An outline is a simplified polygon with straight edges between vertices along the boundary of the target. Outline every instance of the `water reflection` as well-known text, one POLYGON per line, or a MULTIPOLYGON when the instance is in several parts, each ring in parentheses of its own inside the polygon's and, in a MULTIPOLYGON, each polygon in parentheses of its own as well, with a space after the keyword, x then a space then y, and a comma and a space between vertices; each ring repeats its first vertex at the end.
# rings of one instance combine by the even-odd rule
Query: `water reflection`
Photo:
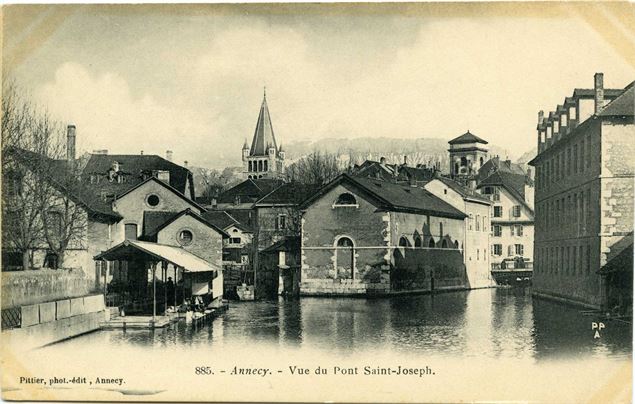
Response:
POLYGON ((67 341, 62 344, 100 344, 145 346, 157 349, 176 346, 181 348, 196 345, 214 352, 243 348, 256 349, 264 345, 288 349, 301 350, 305 348, 323 350, 347 357, 370 350, 442 356, 457 356, 499 358, 526 358, 538 360, 580 355, 620 358, 630 357, 632 332, 629 324, 615 321, 607 322, 600 339, 595 339, 590 324, 598 319, 586 315, 579 309, 543 300, 533 299, 529 289, 482 289, 474 291, 382 299, 335 299, 305 298, 298 301, 285 301, 232 303, 229 311, 209 325, 195 328, 179 323, 163 330, 149 331, 102 331, 67 341))

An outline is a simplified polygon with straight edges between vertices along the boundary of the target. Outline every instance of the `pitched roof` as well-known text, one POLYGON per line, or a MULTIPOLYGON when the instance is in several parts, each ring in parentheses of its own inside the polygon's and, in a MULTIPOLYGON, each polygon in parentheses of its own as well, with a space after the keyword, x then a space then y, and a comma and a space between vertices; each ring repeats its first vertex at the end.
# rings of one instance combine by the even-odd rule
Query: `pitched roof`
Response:
POLYGON ((467 132, 462 135, 451 140, 448 143, 452 145, 453 144, 476 143, 488 144, 488 142, 481 138, 473 134, 468 130, 467 132))
POLYGON ((244 226, 228 213, 223 210, 211 210, 203 213, 202 215, 207 221, 224 230, 231 226, 235 226, 239 228, 244 231, 251 231, 245 226, 244 226))
POLYGON ((20 163, 32 170, 36 169, 40 174, 45 175, 45 179, 60 192, 68 196, 69 199, 83 207, 91 217, 99 221, 119 221, 122 217, 112 209, 112 203, 94 192, 88 185, 80 181, 76 181, 69 174, 72 170, 67 160, 56 160, 31 151, 18 148, 11 148, 6 151, 20 163))
POLYGON ((266 94, 265 92, 261 106, 254 134, 250 151, 250 156, 266 156, 268 153, 267 146, 273 146, 277 151, 277 147, 266 99, 266 94))
POLYGON ((251 209, 226 209, 225 212, 237 221, 242 226, 248 231, 253 231, 253 224, 252 217, 254 213, 251 209))
POLYGON ((534 213, 533 209, 529 206, 525 200, 525 192, 526 176, 512 173, 502 170, 498 170, 477 184, 477 188, 481 188, 485 186, 502 186, 533 215, 534 213))
POLYGON ((281 239, 275 243, 260 252, 263 253, 277 252, 281 251, 290 252, 299 251, 301 247, 301 241, 299 236, 286 236, 281 239))
MULTIPOLYGON (((144 231, 144 235, 148 238, 152 238, 157 235, 160 231, 181 217, 186 215, 190 216, 204 224, 212 228, 225 237, 230 237, 224 230, 213 224, 208 221, 200 215, 188 208, 178 213, 174 214, 162 223, 154 228, 151 234, 144 231)), ((156 215, 155 219, 160 219, 160 215, 156 215)), ((144 226, 145 224, 145 214, 144 216, 144 226)), ((153 225, 157 225, 154 221, 153 225)))
POLYGON ((347 174, 343 174, 322 188, 319 193, 308 199, 302 205, 303 208, 309 206, 327 192, 341 183, 347 183, 361 190, 364 195, 375 201, 378 208, 388 211, 395 211, 419 214, 428 214, 437 216, 461 219, 466 218, 465 214, 423 188, 374 179, 351 176, 347 174))
POLYGON ((167 211, 144 211, 143 219, 142 238, 149 238, 159 232, 156 230, 173 217, 179 213, 167 211))
POLYGON ((616 98, 605 106, 598 115, 602 117, 615 116, 635 116, 635 80, 616 98))
POLYGON ((256 205, 297 205, 313 195, 321 188, 317 185, 309 185, 296 182, 290 182, 282 185, 260 199, 256 201, 256 205))
POLYGON ((121 173, 126 180, 121 183, 104 180, 97 183, 91 183, 91 186, 107 191, 113 194, 119 194, 143 181, 153 174, 154 171, 168 171, 170 174, 169 185, 185 195, 188 183, 190 192, 189 198, 194 199, 194 187, 192 173, 186 168, 176 164, 156 155, 113 155, 91 154, 83 170, 84 181, 88 181, 91 175, 98 175, 106 177, 114 162, 118 162, 121 173))
POLYGON ((374 178, 379 178, 387 180, 406 181, 415 180, 413 181, 424 182, 429 181, 435 177, 435 170, 431 168, 413 167, 405 165, 389 164, 382 164, 379 162, 371 160, 365 160, 361 165, 356 165, 351 174, 356 176, 374 178), (395 171, 397 172, 397 176, 395 178, 395 171))
POLYGON ((491 203, 490 199, 484 196, 472 189, 452 179, 438 175, 437 179, 456 192, 464 198, 468 198, 480 201, 489 204, 491 203))
POLYGON ((280 179, 247 179, 222 193, 218 198, 218 203, 235 203, 236 197, 240 197, 242 203, 248 202, 252 203, 263 197, 275 189, 282 185, 284 181, 280 179))

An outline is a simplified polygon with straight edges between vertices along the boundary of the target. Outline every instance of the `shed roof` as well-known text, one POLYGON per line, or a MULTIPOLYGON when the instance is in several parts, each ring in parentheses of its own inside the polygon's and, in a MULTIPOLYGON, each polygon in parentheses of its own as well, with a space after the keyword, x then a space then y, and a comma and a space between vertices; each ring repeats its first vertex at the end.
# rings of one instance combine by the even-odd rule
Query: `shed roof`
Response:
POLYGON ((181 247, 167 245, 135 240, 125 240, 125 241, 94 257, 95 260, 105 260, 110 261, 125 260, 135 255, 145 255, 149 260, 160 261, 165 261, 183 269, 185 272, 204 272, 221 270, 220 266, 214 264, 206 261, 181 247))

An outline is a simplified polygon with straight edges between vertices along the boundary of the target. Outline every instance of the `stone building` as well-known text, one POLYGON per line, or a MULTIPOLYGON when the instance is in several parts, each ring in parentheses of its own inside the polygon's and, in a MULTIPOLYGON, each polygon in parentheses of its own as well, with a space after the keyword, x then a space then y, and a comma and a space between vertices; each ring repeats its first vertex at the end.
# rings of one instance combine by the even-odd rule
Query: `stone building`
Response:
MULTIPOLYGON (((27 169, 36 160, 46 161, 50 169, 41 174, 43 180, 55 185, 61 196, 82 209, 84 215, 75 221, 81 226, 77 239, 64 253, 64 267, 81 268, 85 278, 96 288, 104 290, 104 284, 125 283, 126 293, 131 296, 138 291, 148 289, 141 285, 141 278, 148 276, 145 266, 148 262, 165 262, 166 266, 157 277, 165 283, 168 270, 176 281, 183 278, 183 274, 191 272, 183 262, 171 261, 167 256, 160 260, 160 252, 154 255, 146 252, 155 249, 197 263, 196 272, 208 272, 197 276, 208 276, 208 288, 199 288, 198 292, 213 293, 214 298, 222 297, 222 265, 223 240, 229 237, 226 232, 205 220, 201 215, 206 210, 193 200, 194 194, 192 175, 188 169, 155 155, 109 155, 105 152, 74 157, 76 130, 74 126, 68 126, 67 160, 56 160, 23 150, 15 154, 27 169), (145 263, 117 258, 123 256, 120 252, 140 251, 140 255, 153 258, 145 263), (135 290, 133 283, 140 287, 135 290)), ((50 266, 55 260, 54 253, 39 245, 32 253, 34 267, 50 266)), ((52 206, 46 213, 56 217, 57 222, 65 223, 64 213, 52 206)))
POLYGON ((242 150, 243 172, 243 178, 248 179, 275 178, 282 178, 285 173, 285 153, 282 147, 277 145, 272 125, 265 92, 252 141, 250 148, 245 139, 245 142, 242 150))
POLYGON ((465 289, 468 285, 462 251, 465 243, 465 219, 467 215, 422 187, 377 179, 358 177, 342 174, 302 204, 301 249, 301 272, 300 295, 366 295, 427 291, 435 289, 465 289))
POLYGON ((634 102, 635 81, 622 89, 604 89, 602 73, 596 73, 593 89, 575 89, 572 96, 565 98, 564 103, 546 116, 540 110, 537 129, 538 155, 529 163, 536 168, 536 232, 535 237, 534 294, 555 298, 595 308, 611 308, 608 299, 612 290, 620 286, 608 282, 609 278, 603 278, 602 272, 615 272, 614 263, 610 271, 603 269, 626 248, 632 248, 633 220, 633 185, 635 170, 632 156, 635 152, 634 102))
POLYGON ((474 189, 465 186, 449 178, 439 176, 425 184, 424 188, 436 196, 454 207, 466 215, 464 226, 464 242, 462 246, 463 260, 465 265, 470 289, 494 286, 490 265, 490 215, 492 202, 474 189))

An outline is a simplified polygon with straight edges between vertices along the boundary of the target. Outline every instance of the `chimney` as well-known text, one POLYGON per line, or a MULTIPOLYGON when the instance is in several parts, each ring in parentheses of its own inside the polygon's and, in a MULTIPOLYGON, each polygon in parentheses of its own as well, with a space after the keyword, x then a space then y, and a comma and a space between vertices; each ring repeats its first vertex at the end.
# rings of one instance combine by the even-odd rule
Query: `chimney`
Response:
POLYGON ((544 111, 542 110, 541 109, 538 113, 538 124, 541 124, 543 122, 544 118, 544 111))
POLYGON ((76 157, 76 129, 75 125, 67 125, 67 146, 66 150, 67 154, 67 161, 74 161, 76 157))
POLYGON ((142 149, 140 152, 140 155, 144 155, 144 151, 142 149))
POLYGON ((476 179, 474 178, 469 178, 467 184, 469 188, 469 189, 474 190, 476 189, 476 179))
POLYGON ((170 161, 171 163, 173 159, 173 151, 171 150, 166 150, 166 160, 170 161))
POLYGON ((408 166, 408 156, 406 155, 404 155, 404 161, 403 165, 406 166, 408 166))
POLYGON ((112 170, 116 173, 120 171, 120 167, 119 162, 115 161, 113 161, 112 166, 112 170))
POLYGON ((380 159, 380 163, 383 167, 384 166, 386 162, 386 158, 385 157, 381 157, 380 159))
POLYGON ((604 98, 603 77, 603 73, 596 73, 594 76, 594 87, 595 93, 594 91, 595 99, 595 114, 599 113, 602 108, 604 104, 604 98))
POLYGON ((188 161, 186 160, 185 159, 183 167, 184 166, 186 168, 188 168, 188 161))

